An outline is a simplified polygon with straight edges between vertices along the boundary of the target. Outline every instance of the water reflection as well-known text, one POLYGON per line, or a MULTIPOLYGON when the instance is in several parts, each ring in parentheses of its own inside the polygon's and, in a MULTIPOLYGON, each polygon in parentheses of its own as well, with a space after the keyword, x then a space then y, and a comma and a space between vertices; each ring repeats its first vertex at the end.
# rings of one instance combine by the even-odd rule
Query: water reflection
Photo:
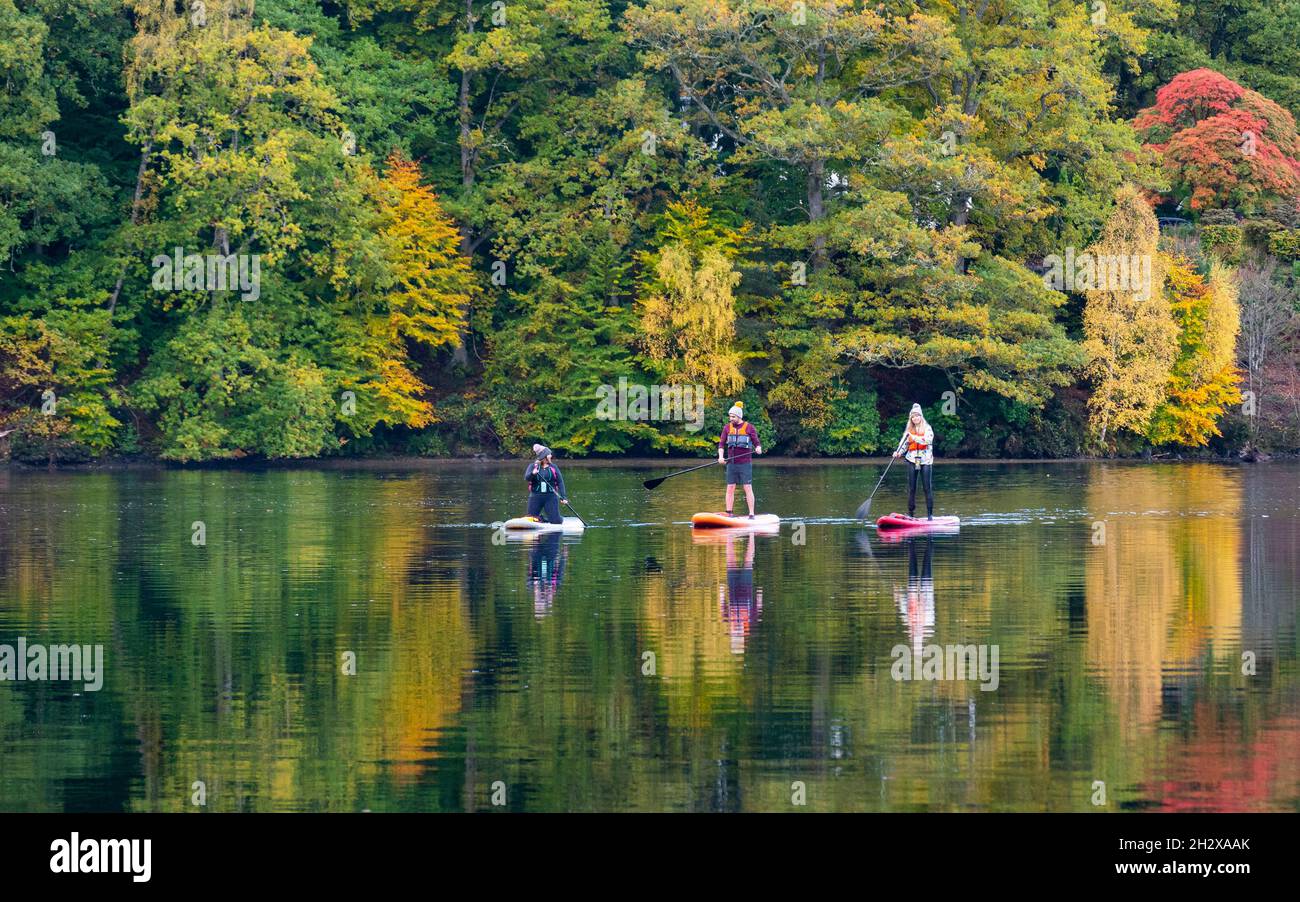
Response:
POLYGON ((894 587, 894 599, 912 644, 913 654, 919 656, 927 638, 934 635, 935 613, 935 595, 932 565, 934 546, 933 537, 927 536, 923 538, 913 536, 906 539, 908 562, 908 576, 906 584, 894 587))
POLYGON ((516 810, 789 810, 791 780, 806 781, 810 810, 1091 810, 1092 781, 1107 782, 1110 809, 1293 810, 1300 804, 1300 684, 1296 629, 1300 582, 1300 465, 1102 464, 940 466, 936 486, 963 520, 961 534, 887 537, 818 515, 853 509, 864 494, 862 468, 776 465, 764 505, 808 522, 806 544, 778 534, 703 534, 688 527, 700 486, 674 479, 647 498, 636 470, 598 467, 565 474, 582 482, 589 529, 576 544, 555 533, 494 545, 487 525, 517 501, 515 467, 236 471, 170 470, 69 473, 0 471, 0 641, 103 643, 105 688, 90 694, 56 683, 0 682, 0 809, 189 811, 193 780, 207 782, 209 810, 486 810, 498 779, 516 810), (894 681, 891 649, 937 642, 1000 646, 1001 682, 990 692, 969 681, 894 681), (194 545, 192 523, 206 523, 206 544, 194 545))
POLYGON ((727 583, 718 586, 718 607, 731 638, 731 653, 737 655, 745 654, 745 642, 754 626, 763 615, 763 590, 754 588, 754 551, 758 546, 758 537, 753 532, 746 535, 723 535, 719 537, 727 548, 727 583))
POLYGON ((530 546, 527 583, 532 593, 534 617, 540 620, 550 613, 563 580, 569 553, 567 545, 581 540, 581 535, 566 539, 557 531, 506 534, 509 541, 527 542, 530 546))
POLYGON ((1088 484, 1086 505, 1103 529, 1095 529, 1086 570, 1089 663, 1106 683, 1123 734, 1155 729, 1169 704, 1180 704, 1184 693, 1197 683, 1204 665, 1224 660, 1241 629, 1240 526, 1234 515, 1242 508, 1240 470, 1191 463, 1180 467, 1101 467, 1088 484))

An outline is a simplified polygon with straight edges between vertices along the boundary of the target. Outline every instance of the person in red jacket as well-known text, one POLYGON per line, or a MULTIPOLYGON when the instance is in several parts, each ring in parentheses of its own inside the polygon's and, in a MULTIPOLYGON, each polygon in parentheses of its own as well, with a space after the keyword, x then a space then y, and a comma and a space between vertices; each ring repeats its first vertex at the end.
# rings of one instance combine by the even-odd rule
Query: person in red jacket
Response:
POLYGON ((735 488, 737 484, 743 485, 750 519, 754 518, 755 504, 752 483, 752 458, 754 454, 762 454, 762 449, 756 431, 752 424, 745 422, 742 402, 737 402, 729 411, 729 422, 724 427, 718 443, 718 457, 720 463, 726 463, 726 478, 725 511, 728 516, 732 515, 735 488))

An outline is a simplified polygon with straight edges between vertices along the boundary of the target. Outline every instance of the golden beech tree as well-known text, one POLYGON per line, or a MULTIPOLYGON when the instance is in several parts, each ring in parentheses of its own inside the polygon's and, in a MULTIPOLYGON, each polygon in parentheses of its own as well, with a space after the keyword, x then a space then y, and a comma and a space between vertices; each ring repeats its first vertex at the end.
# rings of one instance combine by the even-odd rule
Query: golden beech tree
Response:
POLYGON ((1237 286, 1232 271, 1217 261, 1211 263, 1208 275, 1202 278, 1191 262, 1183 257, 1166 258, 1167 294, 1173 316, 1179 327, 1178 356, 1172 367, 1167 386, 1167 398, 1155 411, 1148 434, 1154 444, 1206 445, 1210 437, 1222 435, 1216 423, 1229 406, 1242 400, 1238 388, 1240 377, 1235 364, 1235 343, 1240 327, 1237 286))
POLYGON ((1092 379, 1094 391, 1089 401, 1090 426, 1097 441, 1102 445, 1119 429, 1145 434, 1155 409, 1165 398, 1166 387, 1177 351, 1178 329, 1163 290, 1164 277, 1157 248, 1159 232, 1156 216, 1137 188, 1129 184, 1116 191, 1115 206, 1096 243, 1088 251, 1094 261, 1107 261, 1110 274, 1123 270, 1118 264, 1124 261, 1129 273, 1142 272, 1142 284, 1096 280, 1086 292, 1084 315, 1086 374, 1092 379))
POLYGON ((406 342, 416 342, 432 350, 455 345, 464 326, 475 287, 468 261, 459 251, 460 236, 451 218, 444 212, 433 189, 421 183, 420 165, 395 153, 388 158, 386 170, 378 188, 382 198, 383 226, 380 233, 385 242, 389 278, 380 287, 382 300, 368 320, 371 355, 379 378, 372 388, 382 402, 373 419, 418 428, 434 422, 431 405, 421 397, 428 389, 415 373, 406 342))
POLYGON ((433 189, 420 183, 421 173, 418 164, 395 153, 388 158, 384 182, 394 190, 395 202, 391 208, 383 235, 389 241, 395 287, 387 296, 391 335, 411 338, 435 349, 456 343, 468 312, 473 290, 473 281, 468 262, 459 252, 459 234, 453 221, 443 210, 433 189))

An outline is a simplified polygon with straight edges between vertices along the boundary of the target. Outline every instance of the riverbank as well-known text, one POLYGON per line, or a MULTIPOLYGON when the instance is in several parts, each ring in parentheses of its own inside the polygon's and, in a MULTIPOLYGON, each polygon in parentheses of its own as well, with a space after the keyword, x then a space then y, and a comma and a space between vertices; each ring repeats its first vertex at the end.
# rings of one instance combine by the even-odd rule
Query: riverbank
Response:
MULTIPOLYGON (((264 470, 393 470, 420 471, 440 469, 499 469, 525 465, 527 458, 454 457, 446 458, 403 456, 360 458, 309 458, 274 460, 257 460, 246 458, 240 460, 181 463, 145 458, 115 458, 57 465, 56 470, 72 472, 153 470, 259 471, 264 470)), ((1126 457, 1014 458, 935 458, 936 466, 1005 464, 1010 465, 1081 463, 1086 462, 1147 464, 1186 462, 1238 464, 1300 459, 1300 453, 1274 453, 1267 459, 1249 460, 1233 455, 1126 457)), ((556 462, 567 468, 626 468, 663 469, 682 468, 708 462, 705 457, 678 457, 570 458, 558 457, 556 462)), ((889 461, 889 456, 826 458, 804 457, 760 457, 757 462, 762 466, 796 467, 882 465, 889 461)), ((0 469, 49 471, 45 464, 0 460, 0 469)))

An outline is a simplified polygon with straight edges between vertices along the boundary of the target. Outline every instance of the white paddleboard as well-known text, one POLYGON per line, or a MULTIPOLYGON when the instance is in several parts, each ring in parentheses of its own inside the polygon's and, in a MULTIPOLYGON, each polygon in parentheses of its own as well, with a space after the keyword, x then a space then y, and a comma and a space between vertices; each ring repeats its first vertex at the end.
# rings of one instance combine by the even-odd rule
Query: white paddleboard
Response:
POLYGON ((554 524, 541 521, 534 517, 515 517, 504 522, 504 528, 508 530, 555 531, 562 531, 566 533, 582 532, 584 528, 582 521, 575 517, 563 517, 563 524, 554 524))

